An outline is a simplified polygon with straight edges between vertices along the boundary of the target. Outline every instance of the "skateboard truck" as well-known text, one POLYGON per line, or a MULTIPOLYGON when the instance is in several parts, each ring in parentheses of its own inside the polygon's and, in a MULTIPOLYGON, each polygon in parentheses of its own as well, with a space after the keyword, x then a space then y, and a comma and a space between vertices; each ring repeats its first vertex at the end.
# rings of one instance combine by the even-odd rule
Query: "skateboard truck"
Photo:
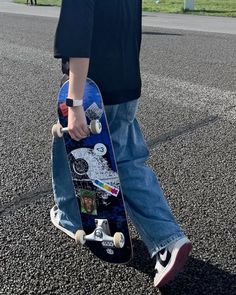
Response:
POLYGON ((75 234, 75 238, 76 242, 81 244, 81 245, 85 244, 86 241, 94 241, 101 242, 104 247, 108 247, 123 248, 125 243, 125 238, 122 232, 116 232, 113 237, 110 235, 110 231, 108 221, 107 219, 95 219, 96 228, 95 229, 91 234, 87 235, 86 234, 83 230, 78 230, 75 234))
MULTIPOLYGON (((63 136, 64 133, 68 133, 68 127, 61 127, 63 126, 59 123, 55 124, 54 124, 52 128, 52 135, 57 138, 58 137, 63 137, 63 136)), ((89 129, 92 134, 100 134, 102 130, 102 126, 99 120, 92 120, 88 126, 89 129)))

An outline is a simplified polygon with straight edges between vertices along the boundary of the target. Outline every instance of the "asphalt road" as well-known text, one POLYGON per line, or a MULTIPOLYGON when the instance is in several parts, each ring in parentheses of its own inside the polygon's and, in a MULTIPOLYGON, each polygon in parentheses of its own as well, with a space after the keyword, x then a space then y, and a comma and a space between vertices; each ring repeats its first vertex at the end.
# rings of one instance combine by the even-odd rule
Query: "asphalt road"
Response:
MULTIPOLYGON (((222 33, 231 34, 236 34, 236 18, 226 17, 202 16, 183 14, 174 14, 143 12, 143 16, 142 20, 144 25, 147 26, 162 28, 188 30, 206 32, 222 33)), ((41 16, 52 17, 54 18, 59 16, 60 11, 60 7, 46 6, 32 6, 13 3, 13 0, 1 0, 0 5, 0 12, 29 15, 41 16)))
POLYGON ((145 247, 133 227, 131 227, 135 258, 127 265, 118 266, 104 263, 97 259, 84 248, 76 247, 72 240, 54 228, 49 219, 49 211, 53 204, 53 198, 50 181, 50 164, 51 126, 56 122, 56 99, 60 77, 60 64, 52 56, 53 37, 56 25, 56 19, 43 17, 0 13, 0 20, 0 160, 0 246, 0 294, 84 294, 164 294, 173 295, 236 294, 235 235, 235 107, 235 58, 236 36, 232 35, 175 30, 144 27, 141 58, 143 89, 138 116, 150 149, 149 163, 156 172, 162 184, 167 198, 177 219, 193 242, 194 248, 186 268, 175 280, 160 291, 153 288, 153 273, 154 261, 150 259, 145 247))

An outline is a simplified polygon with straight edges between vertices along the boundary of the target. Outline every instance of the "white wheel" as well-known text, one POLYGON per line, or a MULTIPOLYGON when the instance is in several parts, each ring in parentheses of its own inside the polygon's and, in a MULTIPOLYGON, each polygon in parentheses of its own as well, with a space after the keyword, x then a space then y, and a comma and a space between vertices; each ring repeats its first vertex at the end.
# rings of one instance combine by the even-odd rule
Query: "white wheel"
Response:
POLYGON ((52 134, 55 138, 60 137, 64 136, 63 135, 63 133, 61 131, 62 126, 58 123, 56 124, 54 124, 52 128, 52 134))
POLYGON ((114 246, 117 248, 123 248, 125 243, 125 238, 123 234, 124 233, 119 232, 116 232, 113 237, 114 246))
POLYGON ((92 120, 90 123, 90 127, 91 133, 96 134, 100 134, 102 130, 102 126, 99 120, 92 120))
POLYGON ((81 243, 79 244, 84 245, 86 241, 85 239, 86 233, 85 234, 84 230, 78 230, 75 234, 75 239, 76 243, 81 243))

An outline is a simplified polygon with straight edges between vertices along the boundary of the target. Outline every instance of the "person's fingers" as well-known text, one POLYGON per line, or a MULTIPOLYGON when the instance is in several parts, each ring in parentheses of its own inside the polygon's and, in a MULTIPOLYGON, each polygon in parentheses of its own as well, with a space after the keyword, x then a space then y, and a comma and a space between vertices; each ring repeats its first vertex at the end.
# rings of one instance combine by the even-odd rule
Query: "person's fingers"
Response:
POLYGON ((81 124, 78 129, 78 131, 81 137, 84 138, 88 136, 87 129, 87 125, 85 124, 81 124))
POLYGON ((75 128, 68 129, 70 135, 72 139, 76 140, 77 141, 81 140, 82 139, 87 137, 89 135, 83 130, 87 128, 84 127, 83 129, 81 126, 78 126, 75 128))
POLYGON ((86 137, 90 135, 90 130, 87 125, 88 124, 85 124, 81 126, 81 130, 86 137))
POLYGON ((68 120, 68 130, 70 135, 72 139, 76 140, 80 140, 87 137, 90 133, 90 131, 87 125, 87 123, 85 115, 83 108, 77 107, 79 108, 69 109, 68 120))

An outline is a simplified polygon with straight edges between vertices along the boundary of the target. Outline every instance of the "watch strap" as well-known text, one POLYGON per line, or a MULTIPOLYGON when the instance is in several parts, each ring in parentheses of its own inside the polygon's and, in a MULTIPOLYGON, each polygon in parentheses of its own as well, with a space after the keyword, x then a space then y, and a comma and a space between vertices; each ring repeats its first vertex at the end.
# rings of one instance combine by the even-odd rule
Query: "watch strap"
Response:
POLYGON ((83 100, 81 99, 75 99, 67 98, 66 100, 66 104, 68 107, 72 107, 81 106, 83 105, 83 100))

